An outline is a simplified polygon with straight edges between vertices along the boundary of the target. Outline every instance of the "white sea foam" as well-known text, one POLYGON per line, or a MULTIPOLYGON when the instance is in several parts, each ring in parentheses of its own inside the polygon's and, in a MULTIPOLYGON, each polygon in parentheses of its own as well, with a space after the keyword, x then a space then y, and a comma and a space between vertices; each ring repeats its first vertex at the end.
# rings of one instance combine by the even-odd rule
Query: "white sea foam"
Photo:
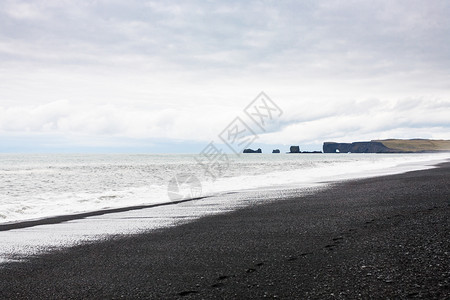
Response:
POLYGON ((201 182, 203 195, 207 195, 259 188, 274 188, 282 186, 312 186, 322 182, 404 172, 411 170, 426 168, 450 156, 446 154, 315 154, 267 154, 229 155, 230 165, 224 176, 212 181, 206 176, 202 167, 197 164, 194 155, 18 155, 0 154, 0 224, 33 219, 113 208, 170 202, 167 191, 168 182, 178 173, 187 173, 195 175, 201 182))

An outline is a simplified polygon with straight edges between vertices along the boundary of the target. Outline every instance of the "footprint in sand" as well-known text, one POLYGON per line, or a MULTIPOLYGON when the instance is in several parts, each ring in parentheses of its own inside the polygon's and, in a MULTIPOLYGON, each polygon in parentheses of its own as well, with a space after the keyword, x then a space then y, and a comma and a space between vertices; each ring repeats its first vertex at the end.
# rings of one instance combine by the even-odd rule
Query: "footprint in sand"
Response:
POLYGON ((184 291, 177 294, 180 296, 186 296, 192 294, 197 294, 198 292, 199 291, 190 290, 188 291, 184 291))
POLYGON ((286 260, 289 261, 294 261, 298 259, 297 257, 293 256, 291 257, 290 257, 286 260))
POLYGON ((333 248, 337 246, 338 245, 333 244, 329 244, 324 247, 324 248, 331 251, 331 250, 335 250, 333 248))
MULTIPOLYGON (((216 283, 211 285, 211 287, 216 288, 223 286, 224 286, 224 283, 222 282, 218 282, 216 283)), ((224 275, 219 276, 216 280, 218 281, 222 281, 230 277, 231 276, 224 275)))

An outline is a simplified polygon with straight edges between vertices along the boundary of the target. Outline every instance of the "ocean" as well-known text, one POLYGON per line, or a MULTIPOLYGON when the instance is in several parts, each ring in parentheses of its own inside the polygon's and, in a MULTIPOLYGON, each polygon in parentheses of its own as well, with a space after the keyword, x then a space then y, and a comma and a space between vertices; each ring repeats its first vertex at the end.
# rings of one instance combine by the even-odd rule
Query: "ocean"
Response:
POLYGON ((427 168, 437 162, 449 157, 448 153, 443 154, 255 154, 227 155, 227 163, 222 165, 221 172, 213 177, 204 165, 199 164, 198 155, 192 154, 181 155, 177 154, 0 154, 0 224, 4 224, 106 209, 163 203, 197 197, 205 197, 253 190, 257 191, 279 189, 322 185, 332 181, 404 172, 410 170, 427 168))

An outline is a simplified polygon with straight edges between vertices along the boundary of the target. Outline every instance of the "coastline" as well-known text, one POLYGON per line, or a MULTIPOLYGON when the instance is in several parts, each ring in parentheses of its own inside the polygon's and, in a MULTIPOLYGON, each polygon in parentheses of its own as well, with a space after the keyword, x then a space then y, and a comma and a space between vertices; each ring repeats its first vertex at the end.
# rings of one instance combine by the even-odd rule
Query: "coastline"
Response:
POLYGON ((16 220, 0 223, 0 232, 37 226, 44 225, 60 224, 65 222, 110 214, 119 213, 145 209, 191 202, 205 198, 221 196, 232 193, 264 190, 263 191, 282 189, 291 189, 297 186, 302 186, 308 188, 338 183, 343 181, 364 179, 399 174, 412 171, 429 169, 450 160, 447 156, 425 161, 408 162, 404 164, 400 163, 394 167, 379 168, 346 172, 343 174, 322 174, 320 180, 317 178, 302 182, 301 181, 289 184, 278 184, 274 186, 265 186, 255 187, 234 191, 223 191, 180 200, 167 200, 167 202, 162 202, 106 208, 56 215, 51 215, 43 217, 20 220, 16 220))
POLYGON ((5 193, 0 204, 0 226, 21 223, 23 227, 35 224, 44 224, 45 219, 54 224, 60 220, 69 221, 110 212, 118 212, 127 210, 134 205, 137 209, 152 205, 172 202, 168 194, 168 184, 179 173, 178 166, 191 173, 199 179, 202 186, 202 196, 218 196, 231 191, 245 192, 248 190, 283 189, 320 183, 386 175, 431 167, 439 162, 449 158, 448 154, 419 155, 415 154, 400 155, 396 154, 379 155, 375 154, 325 154, 304 156, 298 155, 271 155, 232 157, 232 164, 226 175, 214 181, 205 176, 203 169, 196 165, 195 155, 176 155, 169 159, 157 155, 100 157, 95 155, 88 155, 81 157, 74 155, 62 155, 54 157, 46 155, 36 158, 16 154, 4 158, 4 165, 0 175, 10 178, 2 182, 5 193), (54 159, 60 162, 50 168, 54 159), (128 164, 132 167, 124 169, 120 166, 128 164), (18 191, 10 195, 10 189, 18 191), (117 181, 114 174, 118 175, 121 179, 117 181), (8 180, 12 180, 12 185, 8 185, 8 180), (86 170, 85 164, 91 166, 86 170))
POLYGON ((260 298, 264 297, 342 299, 346 298, 421 297, 444 299, 450 295, 449 228, 450 163, 443 163, 438 168, 339 183, 328 189, 290 199, 246 207, 224 214, 208 216, 175 227, 73 247, 30 258, 29 262, 6 264, 0 271, 0 296, 7 298, 74 298, 99 297, 116 298, 120 297, 163 298, 260 298))

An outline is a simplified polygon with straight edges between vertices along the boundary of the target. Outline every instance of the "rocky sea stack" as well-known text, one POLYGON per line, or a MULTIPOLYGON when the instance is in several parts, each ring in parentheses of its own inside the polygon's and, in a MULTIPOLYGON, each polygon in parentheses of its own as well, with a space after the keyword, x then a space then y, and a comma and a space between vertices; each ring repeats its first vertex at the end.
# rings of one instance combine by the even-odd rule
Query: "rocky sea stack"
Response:
POLYGON ((288 153, 301 153, 300 151, 300 147, 298 146, 291 146, 290 148, 290 152, 288 153))
POLYGON ((243 153, 262 153, 262 152, 261 148, 256 149, 258 150, 249 149, 245 149, 244 148, 243 153))

